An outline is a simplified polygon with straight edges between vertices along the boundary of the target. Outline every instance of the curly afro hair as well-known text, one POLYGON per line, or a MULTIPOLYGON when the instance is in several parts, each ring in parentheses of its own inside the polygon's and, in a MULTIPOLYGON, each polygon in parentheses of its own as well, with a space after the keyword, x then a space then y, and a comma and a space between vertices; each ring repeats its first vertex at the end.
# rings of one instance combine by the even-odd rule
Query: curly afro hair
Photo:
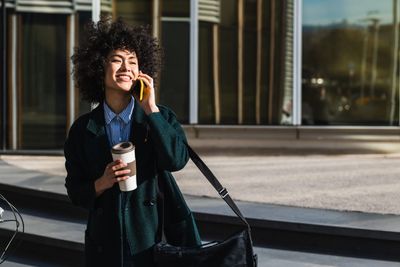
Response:
POLYGON ((132 52, 135 52, 139 63, 139 69, 144 73, 149 74, 155 81, 160 71, 161 65, 161 57, 162 51, 155 38, 153 38, 149 32, 148 27, 138 26, 134 27, 127 24, 120 18, 113 22, 110 17, 104 17, 97 23, 92 22, 87 24, 85 30, 85 40, 80 46, 76 48, 72 57, 73 67, 73 75, 76 87, 78 87, 80 91, 82 99, 86 100, 91 103, 101 103, 105 97, 103 88, 104 84, 105 68, 107 57, 111 51, 119 49, 125 49, 132 52))

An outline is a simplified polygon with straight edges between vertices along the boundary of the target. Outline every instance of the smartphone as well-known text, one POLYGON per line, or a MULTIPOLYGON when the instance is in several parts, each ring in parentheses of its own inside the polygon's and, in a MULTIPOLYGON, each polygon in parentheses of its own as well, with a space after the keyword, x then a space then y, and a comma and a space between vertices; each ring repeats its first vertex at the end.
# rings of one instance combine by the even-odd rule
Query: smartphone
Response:
POLYGON ((144 92, 146 86, 142 79, 138 79, 135 83, 131 89, 135 96, 139 97, 138 101, 139 100, 141 102, 143 100, 144 92))

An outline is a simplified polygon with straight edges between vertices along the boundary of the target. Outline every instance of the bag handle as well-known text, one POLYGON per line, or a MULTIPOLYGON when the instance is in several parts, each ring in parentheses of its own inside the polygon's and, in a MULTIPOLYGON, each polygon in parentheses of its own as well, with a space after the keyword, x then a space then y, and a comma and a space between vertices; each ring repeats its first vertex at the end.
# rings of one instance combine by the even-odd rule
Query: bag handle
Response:
MULTIPOLYGON (((189 154, 190 158, 197 167, 218 193, 222 199, 226 202, 231 209, 240 219, 247 227, 250 233, 250 226, 245 218, 242 214, 237 206, 230 196, 226 188, 221 185, 221 184, 212 172, 195 151, 185 141, 189 154)), ((164 182, 162 179, 158 179, 157 185, 158 189, 158 193, 160 198, 160 209, 158 209, 158 215, 161 219, 160 226, 157 232, 158 241, 164 241, 166 240, 164 228, 164 210, 165 206, 164 197, 164 182)))
POLYGON ((230 196, 226 188, 221 185, 221 184, 212 172, 199 156, 190 146, 190 145, 185 142, 186 145, 191 159, 193 162, 198 168, 218 193, 220 196, 228 205, 232 210, 241 220, 248 228, 250 231, 250 227, 247 221, 240 211, 239 209, 230 196))

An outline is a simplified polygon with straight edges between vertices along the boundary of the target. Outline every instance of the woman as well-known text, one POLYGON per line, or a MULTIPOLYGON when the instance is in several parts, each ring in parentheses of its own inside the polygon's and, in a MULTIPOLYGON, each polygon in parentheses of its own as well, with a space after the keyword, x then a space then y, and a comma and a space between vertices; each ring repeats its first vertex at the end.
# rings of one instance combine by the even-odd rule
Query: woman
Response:
POLYGON ((95 109, 77 119, 72 126, 64 147, 67 174, 66 185, 68 196, 74 204, 86 208, 89 213, 85 238, 85 257, 87 266, 153 266, 152 247, 160 239, 157 196, 158 179, 164 179, 167 185, 165 195, 165 224, 167 239, 179 245, 198 245, 200 241, 193 217, 169 172, 178 170, 184 167, 188 160, 185 135, 173 112, 165 107, 156 105, 153 79, 158 75, 160 67, 160 49, 155 39, 143 27, 131 27, 119 19, 114 22, 105 17, 96 24, 92 23, 86 29, 86 40, 76 49, 72 59, 74 66, 74 80, 83 97, 91 103, 100 103, 95 109), (120 161, 113 161, 110 150, 112 146, 123 141, 131 141, 135 146, 138 189, 128 192, 121 192, 117 183, 128 178, 130 170, 125 168, 126 164, 120 161), (140 78, 148 88, 143 98, 140 102, 136 95, 132 96, 131 88, 140 78))

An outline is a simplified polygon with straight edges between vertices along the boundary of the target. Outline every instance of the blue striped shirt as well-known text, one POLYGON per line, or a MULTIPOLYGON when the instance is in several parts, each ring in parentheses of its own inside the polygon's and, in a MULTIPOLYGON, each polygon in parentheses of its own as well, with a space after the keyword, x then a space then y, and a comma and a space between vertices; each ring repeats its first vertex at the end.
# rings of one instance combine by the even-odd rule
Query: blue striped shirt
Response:
POLYGON ((132 97, 127 107, 119 114, 115 114, 106 103, 105 101, 103 102, 106 127, 108 137, 111 147, 121 142, 128 141, 130 136, 131 130, 131 120, 133 112, 134 106, 134 101, 133 97, 132 97))

